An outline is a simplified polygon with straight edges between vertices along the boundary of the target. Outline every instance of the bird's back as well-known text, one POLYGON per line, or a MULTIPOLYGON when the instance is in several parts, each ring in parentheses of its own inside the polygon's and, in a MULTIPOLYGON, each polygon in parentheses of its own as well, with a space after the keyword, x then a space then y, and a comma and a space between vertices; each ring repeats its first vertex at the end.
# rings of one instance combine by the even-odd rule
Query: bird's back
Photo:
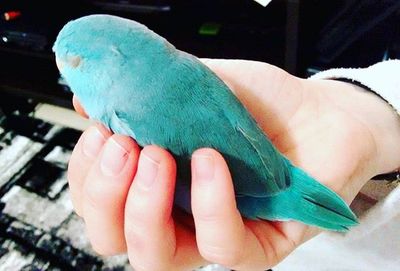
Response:
MULTIPOLYGON (((220 151, 225 158, 231 171, 235 187, 235 192, 239 195, 266 196, 275 194, 284 189, 289 183, 286 161, 274 148, 248 112, 230 90, 217 76, 198 60, 194 57, 180 51, 175 60, 160 73, 153 80, 160 83, 157 95, 146 101, 144 106, 148 111, 139 121, 137 114, 135 115, 137 126, 133 125, 132 133, 140 145, 157 144, 171 151, 178 161, 178 176, 184 180, 190 180, 190 156, 195 150, 204 147, 210 147, 220 151), (265 153, 270 157, 262 157, 265 153), (276 183, 284 184, 277 187, 276 183), (252 138, 258 142, 252 142, 252 138), (153 112, 150 116, 148 112, 153 112)), ((150 88, 155 88, 151 85, 146 86, 150 88)))

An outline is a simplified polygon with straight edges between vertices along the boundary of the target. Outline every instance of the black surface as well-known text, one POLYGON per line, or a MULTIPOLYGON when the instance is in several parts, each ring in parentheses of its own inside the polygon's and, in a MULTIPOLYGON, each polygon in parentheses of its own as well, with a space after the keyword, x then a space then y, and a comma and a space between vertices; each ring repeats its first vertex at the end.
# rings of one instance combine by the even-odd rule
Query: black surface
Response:
POLYGON ((47 196, 50 188, 53 183, 59 178, 65 169, 63 169, 57 166, 47 162, 39 158, 35 158, 28 166, 28 168, 21 178, 19 179, 18 184, 22 187, 43 197, 47 196))
MULTIPOLYGON (((83 222, 71 209, 60 221, 57 217, 69 203, 69 199, 64 196, 69 192, 65 189, 60 190, 60 197, 54 198, 47 197, 47 192, 54 183, 66 169, 43 159, 50 151, 57 147, 61 147, 56 139, 61 135, 70 135, 64 137, 63 143, 68 142, 67 146, 72 146, 80 132, 69 128, 61 127, 59 132, 51 135, 47 134, 47 141, 42 141, 42 137, 31 137, 32 134, 39 133, 41 125, 34 125, 25 130, 18 127, 29 123, 38 123, 42 122, 31 117, 13 114, 12 118, 13 126, 0 125, 0 128, 5 129, 7 137, 0 138, 0 145, 7 141, 3 150, 14 147, 16 137, 28 138, 33 143, 39 143, 43 145, 42 149, 28 161, 20 166, 19 171, 7 181, 0 186, 0 261, 11 262, 17 267, 11 271, 28 270, 57 270, 61 271, 78 270, 86 271, 91 270, 115 271, 132 270, 126 269, 129 264, 127 259, 110 265, 108 257, 102 257, 96 254, 91 248, 84 231, 83 222), (75 238, 83 239, 78 242, 72 242, 75 238), (53 220, 58 220, 56 224, 53 220)), ((5 158, 1 150, 0 152, 0 166, 5 158)), ((0 168, 0 180, 6 168, 0 168)), ((31 145, 27 144, 26 153, 31 145)), ((1 271, 5 267, 0 266, 1 271)), ((46 123, 52 127, 52 124, 46 123)))
POLYGON ((305 24, 302 29, 302 41, 304 41, 301 53, 305 58, 302 63, 301 69, 304 76, 308 76, 314 73, 331 68, 346 67, 352 68, 367 67, 381 61, 391 58, 399 58, 398 49, 400 45, 399 31, 400 15, 400 2, 396 0, 347 0, 343 1, 329 1, 331 12, 326 12, 324 18, 318 19, 319 23, 314 23, 312 19, 313 13, 310 7, 313 1, 307 1, 306 13, 310 19, 301 21, 305 24))
POLYGON ((1 62, 0 75, 0 93, 6 93, 23 97, 31 97, 38 101, 64 106, 71 107, 71 93, 58 83, 59 75, 51 49, 57 34, 64 24, 71 20, 88 14, 101 13, 113 14, 135 20, 145 24, 151 29, 165 37, 179 49, 186 51, 200 57, 246 59, 264 61, 282 67, 284 66, 285 48, 285 1, 275 1, 266 9, 252 0, 230 1, 153 1, 83 1, 49 2, 41 0, 32 2, 7 0, 0 5, 0 12, 11 10, 20 10, 22 14, 20 18, 8 22, 0 19, 0 58, 1 62), (199 31, 204 23, 214 23, 220 25, 220 30, 217 35, 202 35, 199 31), (7 38, 7 42, 2 42, 3 38, 7 38))
POLYGON ((61 2, 6 0, 0 6, 0 13, 9 10, 21 10, 22 16, 14 21, 7 22, 0 19, 0 94, 5 93, 71 108, 71 94, 65 87, 58 84, 59 74, 56 68, 51 47, 59 30, 68 21, 88 14, 101 13, 112 14, 139 21, 166 38, 178 48, 200 57, 248 59, 262 61, 278 66, 296 75, 304 77, 310 74, 307 70, 311 67, 317 71, 335 67, 358 67, 370 65, 383 59, 400 57, 399 22, 399 0, 334 0, 330 1, 308 0, 273 0, 268 7, 264 8, 252 0, 178 1, 158 0, 141 1, 133 0, 77 0, 61 2), (221 26, 217 35, 200 35, 199 30, 204 23, 213 23, 221 26), (27 38, 31 43, 13 42, 7 32, 21 33, 20 40, 24 39, 23 34, 32 34, 35 38, 27 38), (46 38, 46 45, 42 45, 38 35, 46 38), (2 36, 10 38, 9 43, 2 42, 2 36))
MULTIPOLYGON (((62 144, 71 148, 81 132, 68 128, 61 129, 59 134, 55 134, 46 141, 43 139, 49 131, 53 125, 31 117, 12 114, 0 125, 6 132, 6 136, 0 138, 0 143, 7 147, 12 147, 13 138, 20 136, 29 138, 33 142, 39 142, 44 145, 43 149, 25 164, 21 166, 20 172, 25 172, 10 177, 9 181, 0 186, 0 233, 0 259, 15 251, 19 251, 20 257, 14 259, 16 266, 21 262, 25 261, 34 255, 34 259, 29 263, 16 270, 104 270, 103 261, 98 255, 89 253, 73 246, 65 237, 60 236, 58 232, 65 226, 74 214, 72 213, 58 226, 50 231, 25 222, 24 218, 30 215, 26 205, 12 206, 17 207, 19 218, 3 212, 6 206, 4 199, 5 194, 15 187, 27 190, 33 198, 44 199, 54 203, 58 198, 49 198, 47 194, 52 185, 66 169, 52 163, 42 160, 48 151, 54 149, 63 138, 62 144), (62 137, 57 139, 58 135, 62 137)), ((115 266, 115 268, 109 268, 106 270, 121 270, 122 266, 115 266)), ((34 218, 39 221, 44 220, 40 216, 34 218)), ((0 178, 5 169, 0 168, 0 178)), ((65 188, 59 193, 66 194, 65 188)), ((0 149, 0 159, 2 153, 0 149)), ((43 213, 47 212, 44 208, 43 213)))

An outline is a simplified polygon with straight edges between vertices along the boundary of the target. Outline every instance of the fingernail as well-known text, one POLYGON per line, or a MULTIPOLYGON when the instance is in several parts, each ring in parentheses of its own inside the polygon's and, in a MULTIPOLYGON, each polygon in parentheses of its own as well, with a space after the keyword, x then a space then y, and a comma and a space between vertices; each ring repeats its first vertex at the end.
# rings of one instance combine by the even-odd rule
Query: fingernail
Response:
POLYGON ((204 181, 209 181, 213 179, 214 175, 214 164, 213 157, 209 155, 193 155, 194 171, 194 175, 197 180, 201 182, 204 181))
POLYGON ((100 167, 103 173, 108 176, 117 176, 124 167, 128 157, 128 152, 119 144, 111 137, 107 142, 104 149, 101 159, 100 167))
POLYGON ((97 127, 91 127, 85 134, 83 140, 83 145, 82 150, 85 155, 91 158, 95 158, 97 156, 101 149, 106 139, 105 138, 103 134, 99 131, 97 127))
POLYGON ((148 188, 153 184, 156 178, 158 173, 159 163, 144 153, 142 152, 139 159, 137 177, 136 179, 143 187, 148 188))

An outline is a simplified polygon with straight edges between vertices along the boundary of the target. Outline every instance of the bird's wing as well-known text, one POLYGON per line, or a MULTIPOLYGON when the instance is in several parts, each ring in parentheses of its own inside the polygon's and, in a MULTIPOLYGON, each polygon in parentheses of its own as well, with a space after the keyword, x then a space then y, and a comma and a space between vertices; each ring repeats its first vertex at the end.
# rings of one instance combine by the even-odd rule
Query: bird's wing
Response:
POLYGON ((257 197, 264 197, 273 195, 279 193, 290 185, 290 175, 288 167, 289 162, 274 146, 246 108, 224 82, 210 69, 200 62, 197 58, 185 55, 181 62, 186 64, 178 74, 187 81, 192 80, 185 85, 199 86, 201 83, 201 89, 204 93, 203 97, 207 97, 207 101, 205 104, 206 109, 214 111, 219 122, 223 122, 223 115, 229 122, 231 127, 238 132, 231 133, 227 132, 222 140, 225 140, 223 145, 227 145, 227 141, 236 141, 227 148, 232 148, 239 143, 240 145, 234 151, 235 157, 241 161, 235 162, 231 170, 241 179, 238 183, 235 179, 235 191, 239 194, 257 197), (240 171, 247 172, 240 175, 240 171), (238 142, 246 142, 243 144, 238 142))
POLYGON ((136 136, 132 130, 129 126, 128 121, 121 117, 121 113, 116 111, 113 111, 110 120, 109 125, 111 130, 115 133, 129 136, 135 139, 136 139, 136 136))
POLYGON ((133 126, 133 118, 130 118, 126 113, 118 111, 113 111, 110 118, 109 125, 111 130, 115 133, 128 136, 136 140, 136 141, 140 146, 144 146, 153 143, 149 141, 144 140, 149 137, 147 137, 142 135, 138 137, 135 131, 140 133, 140 131, 139 127, 137 127, 138 129, 133 130, 131 126, 132 124, 133 126))
POLYGON ((275 194, 286 188, 290 183, 288 168, 284 157, 280 154, 266 137, 264 133, 252 119, 242 118, 236 121, 235 129, 240 133, 254 150, 256 155, 255 159, 259 160, 255 162, 261 167, 258 169, 263 177, 259 180, 252 180, 245 186, 245 191, 241 194, 255 196, 266 196, 275 194), (255 186, 254 190, 250 186, 255 186))
POLYGON ((144 126, 143 120, 139 121, 135 118, 133 114, 130 114, 125 111, 114 110, 110 117, 109 125, 111 130, 116 133, 132 137, 139 145, 143 147, 147 145, 155 144, 166 149, 174 149, 172 145, 175 142, 173 142, 162 140, 164 138, 170 138, 164 132, 154 128, 158 126, 158 122, 154 121, 150 122, 149 120, 144 126), (152 131, 157 131, 157 133, 152 133, 152 131))

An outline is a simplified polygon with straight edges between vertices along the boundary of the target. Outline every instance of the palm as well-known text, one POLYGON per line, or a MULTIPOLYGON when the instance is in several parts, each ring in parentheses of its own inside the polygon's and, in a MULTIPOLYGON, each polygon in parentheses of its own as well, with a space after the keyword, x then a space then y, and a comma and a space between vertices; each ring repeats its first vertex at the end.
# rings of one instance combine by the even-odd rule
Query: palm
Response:
MULTIPOLYGON (((323 183, 335 189, 339 193, 346 193, 344 185, 355 172, 359 166, 360 155, 365 154, 371 150, 371 138, 368 130, 364 124, 346 111, 346 104, 341 100, 352 100, 350 95, 337 89, 326 89, 325 92, 320 91, 320 87, 312 87, 316 83, 304 80, 296 78, 277 68, 264 63, 244 61, 229 62, 208 60, 204 60, 229 86, 250 112, 278 150, 298 166, 302 168, 323 183)), ((346 200, 352 200, 350 195, 346 200)))
MULTIPOLYGON (((309 83, 310 89, 305 89, 304 80, 293 77, 281 70, 264 63, 241 61, 226 61, 204 60, 229 86, 237 96, 248 109, 279 151, 292 161, 296 165, 300 167, 317 179, 337 192, 349 203, 360 189, 369 176, 359 176, 361 168, 368 165, 370 161, 360 164, 361 157, 370 157, 368 152, 372 152, 373 140, 365 126, 354 116, 348 114, 345 108, 339 107, 335 104, 343 98, 327 91, 326 93, 317 92, 312 87, 313 82, 309 83)), ((296 222, 262 222, 246 221, 246 225, 253 231, 263 229, 280 236, 280 238, 270 237, 268 242, 275 253, 276 257, 275 261, 280 261, 288 253, 307 238, 305 234, 308 227, 296 222), (286 244, 282 247, 282 238, 286 244)), ((348 94, 344 92, 343 99, 349 99, 348 94)))
MULTIPOLYGON (((212 60, 204 59, 204 63, 210 67, 230 88, 246 107, 266 134, 281 153, 312 176, 337 192, 349 203, 354 197, 366 180, 373 176, 376 168, 370 158, 375 156, 376 144, 367 124, 362 121, 365 117, 360 115, 371 109, 371 100, 366 99, 356 91, 338 82, 304 80, 294 77, 279 69, 264 63, 236 60, 212 60)), ((224 232, 229 228, 234 228, 228 240, 211 235, 212 240, 224 240, 222 247, 229 247, 227 255, 233 262, 225 259, 225 263, 235 265, 238 258, 232 257, 231 244, 236 242, 236 248, 242 251, 242 246, 245 242, 252 254, 245 257, 249 266, 275 265, 291 252, 301 243, 316 233, 316 229, 297 222, 275 222, 242 220, 236 209, 231 180, 229 175, 227 183, 230 187, 217 190, 225 193, 227 199, 231 198, 230 203, 224 202, 232 211, 229 219, 224 219, 221 226, 224 232)), ((192 267, 204 263, 204 252, 200 253, 199 246, 205 243, 200 234, 217 227, 197 227, 195 212, 193 217, 175 210, 174 221, 163 226, 158 230, 169 233, 174 249, 179 267, 192 267)), ((88 179, 81 169, 82 161, 88 170, 92 165, 82 158, 80 150, 76 150, 69 170, 72 181, 70 183, 75 199, 75 207, 81 205, 81 180, 88 179)), ((134 199, 128 195, 119 199, 122 203, 119 209, 121 216, 129 204, 127 199, 134 199)), ((122 235, 117 240, 109 239, 124 247, 124 239, 122 235)), ((74 104, 77 111, 84 115, 84 111, 75 99, 74 104)), ((119 234, 123 234, 121 222, 117 226, 119 234)), ((192 202, 200 202, 199 199, 193 201, 193 187, 192 189, 192 202)), ((126 228, 133 226, 126 222, 126 228)), ((217 262, 222 259, 211 258, 217 262)), ((160 148, 159 153, 166 152, 160 148)), ((387 164, 388 169, 394 165, 387 164)), ((104 237, 98 237, 100 241, 104 237)))

